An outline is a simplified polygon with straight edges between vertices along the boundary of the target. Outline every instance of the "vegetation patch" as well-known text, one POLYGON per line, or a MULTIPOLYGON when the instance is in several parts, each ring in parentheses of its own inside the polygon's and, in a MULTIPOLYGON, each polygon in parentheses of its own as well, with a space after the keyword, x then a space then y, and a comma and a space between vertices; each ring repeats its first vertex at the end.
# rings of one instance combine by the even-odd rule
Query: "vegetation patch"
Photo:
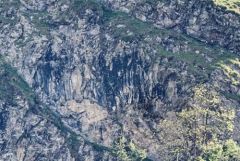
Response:
POLYGON ((240 102, 240 95, 239 94, 229 93, 223 93, 223 94, 226 98, 234 100, 238 102, 240 102))
POLYGON ((163 146, 167 146, 170 150, 177 149, 177 151, 175 151, 176 155, 171 156, 172 160, 185 160, 208 161, 215 161, 236 160, 240 160, 240 149, 239 145, 235 141, 231 139, 234 129, 234 119, 236 116, 235 110, 232 107, 222 106, 222 100, 218 92, 211 89, 204 85, 199 85, 193 89, 194 92, 193 97, 194 103, 188 105, 181 111, 176 113, 177 119, 178 121, 174 120, 166 125, 166 122, 162 121, 161 124, 162 128, 161 130, 168 132, 169 136, 165 134, 163 140, 171 139, 172 135, 175 133, 175 141, 170 142, 166 142, 163 146), (173 130, 169 131, 166 126, 170 126, 173 130), (176 138, 181 138, 178 141, 176 138))
POLYGON ((125 13, 117 11, 113 11, 107 10, 105 8, 104 12, 103 17, 105 24, 111 27, 112 28, 114 28, 114 32, 113 33, 116 38, 119 38, 126 41, 130 41, 135 39, 139 39, 147 35, 152 36, 162 35, 162 36, 166 35, 168 31, 166 30, 161 30, 155 27, 148 22, 144 22, 125 13))
POLYGON ((114 153, 120 160, 125 161, 145 161, 143 160, 147 159, 147 155, 145 151, 145 150, 138 148, 131 140, 129 143, 125 137, 121 137, 115 142, 114 147, 114 153))
POLYGON ((230 82, 234 85, 240 85, 240 59, 236 58, 237 59, 228 59, 225 61, 220 61, 218 64, 219 68, 223 71, 228 80, 230 80, 230 82))
POLYGON ((8 24, 12 26, 13 26, 17 23, 18 19, 17 17, 14 13, 8 14, 7 13, 8 10, 14 7, 15 9, 16 7, 16 9, 20 7, 20 1, 18 0, 11 1, 5 0, 1 0, 0 3, 0 13, 1 11, 0 18, 0 24, 2 23, 4 24, 8 24))
POLYGON ((226 7, 227 10, 234 11, 236 13, 240 14, 240 0, 213 0, 215 4, 221 6, 226 7))
POLYGON ((33 102, 33 93, 31 89, 22 77, 18 75, 17 70, 9 65, 4 59, 1 55, 0 58, 0 73, 1 77, 0 82, 1 80, 0 87, 1 91, 0 96, 2 96, 1 99, 3 99, 7 97, 11 97, 8 95, 11 95, 12 100, 13 98, 13 91, 20 92, 29 102, 33 102))

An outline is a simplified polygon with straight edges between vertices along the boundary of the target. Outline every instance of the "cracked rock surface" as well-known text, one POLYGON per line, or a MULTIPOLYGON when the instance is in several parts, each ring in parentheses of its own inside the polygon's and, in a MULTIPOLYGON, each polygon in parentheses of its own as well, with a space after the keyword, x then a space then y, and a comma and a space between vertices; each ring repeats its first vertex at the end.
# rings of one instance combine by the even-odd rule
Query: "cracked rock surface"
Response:
MULTIPOLYGON (((204 83, 224 93, 240 95, 239 84, 229 84, 223 70, 214 67, 220 61, 231 57, 238 58, 240 51, 240 16, 216 6, 211 2, 206 0, 173 0, 169 1, 119 0, 91 0, 87 1, 81 0, 1 0, 0 5, 0 130, 0 160, 7 161, 28 161, 32 160, 41 161, 69 161, 116 160, 115 156, 111 155, 111 147, 115 139, 122 135, 129 137, 138 145, 146 150, 149 159, 156 161, 161 160, 161 134, 156 132, 159 122, 162 118, 171 117, 169 113, 181 110, 191 99, 192 87, 204 83)), ((225 104, 234 107, 239 107, 240 99, 230 99, 222 95, 222 99, 225 104)), ((237 123, 240 117, 236 121, 236 138, 240 142, 237 123)))

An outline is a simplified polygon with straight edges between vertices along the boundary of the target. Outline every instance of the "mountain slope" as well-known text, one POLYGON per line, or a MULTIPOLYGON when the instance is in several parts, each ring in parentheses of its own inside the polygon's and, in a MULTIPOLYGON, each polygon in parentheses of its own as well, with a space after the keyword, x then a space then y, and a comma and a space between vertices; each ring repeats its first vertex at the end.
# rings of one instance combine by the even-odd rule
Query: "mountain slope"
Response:
MULTIPOLYGON (((171 134, 172 140, 176 139, 177 132, 171 128, 169 132, 162 122, 168 121, 170 127, 171 122, 175 120, 178 114, 194 102, 192 95, 196 86, 202 85, 220 94, 221 106, 227 110, 229 106, 237 112, 239 105, 239 50, 240 16, 216 6, 210 1, 128 1, 121 1, 55 0, 7 1, 3 0, 0 4, 0 38, 2 61, 2 68, 0 90, 1 113, 0 121, 1 127, 0 132, 2 136, 0 158, 6 160, 49 160, 114 160, 117 155, 114 150, 115 143, 123 136, 142 149, 146 149, 147 157, 153 160, 166 160, 170 156, 173 161, 177 156, 168 149, 170 145, 166 143, 167 137, 162 137, 166 132, 171 134)), ((236 117, 232 138, 239 142, 239 118, 236 117)), ((183 154, 181 159, 186 159, 188 155, 183 154)), ((178 146, 178 141, 174 145, 178 146)))

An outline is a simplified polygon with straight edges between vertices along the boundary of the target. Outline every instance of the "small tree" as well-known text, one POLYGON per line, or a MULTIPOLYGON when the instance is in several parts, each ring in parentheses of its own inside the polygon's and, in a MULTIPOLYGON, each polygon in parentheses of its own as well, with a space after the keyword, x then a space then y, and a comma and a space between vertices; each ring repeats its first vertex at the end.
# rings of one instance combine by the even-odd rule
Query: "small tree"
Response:
POLYGON ((200 161, 239 161, 240 159, 240 148, 234 140, 230 139, 227 139, 224 144, 219 143, 217 140, 212 141, 205 147, 204 147, 203 151, 202 156, 197 159, 200 161))
POLYGON ((126 149, 126 141, 125 137, 120 137, 118 141, 116 142, 115 142, 114 146, 114 150, 117 157, 122 160, 125 161, 131 161, 128 155, 128 153, 126 149))
POLYGON ((208 151, 211 151, 211 158, 209 155, 210 160, 218 159, 219 155, 219 149, 222 149, 221 144, 232 135, 233 127, 233 120, 235 116, 235 113, 233 109, 227 107, 223 107, 221 101, 220 97, 217 92, 208 90, 206 86, 200 86, 194 89, 194 94, 192 102, 194 102, 190 106, 179 113, 179 119, 181 119, 186 130, 185 129, 184 137, 187 142, 188 148, 190 152, 189 157, 194 160, 200 156, 201 156, 204 151, 208 154, 208 151))
POLYGON ((123 161, 140 161, 144 160, 147 156, 146 151, 139 148, 133 143, 133 141, 128 142, 126 138, 125 137, 121 137, 115 142, 114 146, 114 150, 117 157, 118 158, 123 161))
POLYGON ((188 152, 183 135, 185 129, 182 125, 182 124, 181 120, 177 119, 176 114, 175 112, 169 112, 168 111, 167 116, 164 120, 160 120, 159 124, 158 125, 157 130, 156 132, 160 142, 161 142, 161 146, 159 147, 160 155, 163 160, 174 160, 178 161, 184 159, 184 155, 181 155, 188 152))
POLYGON ((223 146, 223 153, 222 160, 225 161, 235 161, 240 160, 240 146, 238 145, 237 144, 234 140, 230 139, 228 140, 227 140, 223 146))
POLYGON ((198 158, 201 158, 201 160, 206 161, 204 160, 209 161, 219 161, 222 157, 223 150, 223 146, 220 144, 219 144, 217 140, 215 140, 210 142, 206 145, 208 146, 204 146, 202 156, 198 158))

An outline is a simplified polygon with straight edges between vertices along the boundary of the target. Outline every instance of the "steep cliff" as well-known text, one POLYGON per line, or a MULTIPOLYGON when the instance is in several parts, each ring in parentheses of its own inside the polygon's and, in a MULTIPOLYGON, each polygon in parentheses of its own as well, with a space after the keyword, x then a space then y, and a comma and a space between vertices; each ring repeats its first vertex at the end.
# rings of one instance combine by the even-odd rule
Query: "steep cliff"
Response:
MULTIPOLYGON (((5 160, 110 160, 116 159, 112 147, 115 140, 122 136, 132 139, 136 145, 147 150, 148 158, 154 160, 163 160, 162 133, 158 131, 158 126, 162 119, 167 118, 175 119, 171 113, 180 111, 192 102, 192 89, 199 84, 203 84, 221 93, 222 104, 235 108, 239 107, 240 99, 240 68, 239 64, 240 40, 240 16, 236 13, 215 5, 211 0, 157 1, 134 0, 130 1, 83 0, 4 0, 0 3, 0 51, 1 55, 0 102, 0 132, 1 136, 0 149, 0 159, 5 160)), ((239 141, 239 125, 237 116, 234 138, 239 141)))

